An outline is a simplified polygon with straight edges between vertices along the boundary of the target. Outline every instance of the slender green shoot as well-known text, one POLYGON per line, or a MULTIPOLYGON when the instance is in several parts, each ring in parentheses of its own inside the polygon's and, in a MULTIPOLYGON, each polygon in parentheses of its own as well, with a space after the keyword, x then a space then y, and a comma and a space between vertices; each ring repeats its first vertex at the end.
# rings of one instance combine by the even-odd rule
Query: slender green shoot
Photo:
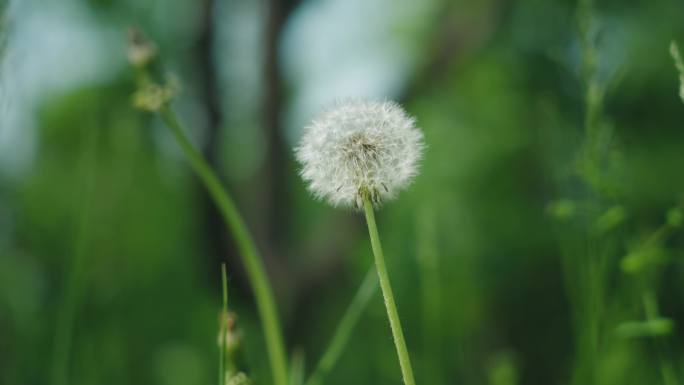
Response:
POLYGON ((221 267, 222 289, 222 308, 224 312, 228 312, 228 292, 227 277, 227 273, 226 264, 222 262, 221 267))
MULTIPOLYGON (((605 88, 599 80, 598 75, 599 52, 595 40, 595 12, 593 0, 578 0, 577 17, 581 50, 581 74, 584 91, 584 127, 585 133, 582 166, 582 176, 589 187, 594 189, 589 191, 590 199, 596 192, 596 188, 600 185, 602 176, 601 169, 606 151, 602 119, 605 88)), ((580 321, 581 334, 578 341, 580 353, 578 358, 580 375, 576 380, 586 385, 596 384, 601 330, 601 313, 603 309, 604 293, 604 270, 601 251, 602 241, 586 233, 586 247, 581 251, 583 259, 579 268, 580 275, 572 278, 582 281, 580 297, 581 309, 576 309, 584 319, 580 321)))
POLYGON ((396 349, 398 356, 403 379, 405 385, 415 385, 415 381, 405 340, 393 294, 388 273, 385 262, 375 219, 373 205, 368 194, 363 194, 363 198, 364 210, 370 237, 372 249, 375 259, 375 263, 384 299, 392 333, 396 349))
POLYGON ((350 338, 354 328, 358 322, 364 310, 377 290, 378 286, 378 277, 374 267, 371 267, 367 273, 362 283, 336 329, 333 337, 326 350, 317 365, 314 371, 306 383, 306 385, 322 385, 326 377, 336 364, 343 352, 350 338))
POLYGON ((247 272, 251 286, 253 290, 265 337, 273 378, 275 385, 288 385, 287 362, 282 334, 275 301, 261 258, 244 221, 232 199, 202 155, 195 148, 187 137, 174 112, 165 105, 159 111, 160 117, 171 131, 188 160, 216 203, 235 240, 247 272))
POLYGON ((594 39, 594 0, 580 0, 578 7, 578 22, 582 55, 582 79, 585 89, 585 130, 588 140, 594 140, 598 132, 603 102, 604 90, 597 78, 598 56, 598 51, 594 39))
POLYGON ((222 309, 220 318, 219 339, 219 381, 219 385, 225 385, 227 348, 227 334, 228 332, 227 317, 229 317, 228 310, 228 291, 226 267, 225 263, 221 263, 221 270, 222 294, 222 309))
POLYGON ((301 385, 304 383, 305 363, 305 354, 301 348, 296 348, 292 353, 290 373, 290 385, 301 385))

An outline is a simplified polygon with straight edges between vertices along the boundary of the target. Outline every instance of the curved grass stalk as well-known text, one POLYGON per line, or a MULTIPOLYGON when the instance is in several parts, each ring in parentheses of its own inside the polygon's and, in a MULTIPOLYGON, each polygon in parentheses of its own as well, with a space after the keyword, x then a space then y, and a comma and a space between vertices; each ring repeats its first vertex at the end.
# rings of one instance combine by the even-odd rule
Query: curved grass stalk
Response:
POLYGON ((260 256, 244 221, 232 199, 202 155, 192 145, 173 111, 167 107, 162 107, 159 111, 160 117, 169 128, 196 173, 209 192, 217 205, 235 240, 247 272, 251 286, 255 294, 256 302, 264 333, 274 382, 275 385, 288 385, 287 362, 283 339, 274 297, 260 256))

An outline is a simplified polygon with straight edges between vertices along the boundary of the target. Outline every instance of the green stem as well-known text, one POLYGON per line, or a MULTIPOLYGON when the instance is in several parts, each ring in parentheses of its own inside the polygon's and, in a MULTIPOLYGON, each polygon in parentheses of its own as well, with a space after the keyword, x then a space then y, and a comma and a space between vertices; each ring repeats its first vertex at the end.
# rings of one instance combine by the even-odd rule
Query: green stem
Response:
POLYGON ((404 382, 405 385, 415 385, 415 382, 409 356, 404 337, 389 278, 378 233, 373 206, 367 193, 363 195, 364 210, 369 232, 373 254, 374 254, 376 267, 384 299, 394 341, 398 356, 404 382))
POLYGON ((217 205, 224 219, 231 230, 244 264, 254 293, 264 332, 273 376, 275 385, 287 385, 288 379, 286 354, 275 302, 265 271, 263 263, 244 221, 231 198, 213 171, 202 156, 189 141, 175 115, 168 107, 164 107, 159 112, 161 118, 171 130, 175 138, 194 170, 202 181, 217 205))
MULTIPOLYGON (((595 190, 602 177, 602 169, 606 153, 602 130, 602 121, 605 87, 599 81, 597 74, 599 55, 594 36, 595 20, 594 0, 579 0, 577 11, 578 25, 581 50, 581 73, 584 90, 584 120, 585 138, 583 158, 583 174, 586 184, 595 190)), ((601 314, 604 304, 604 268, 601 260, 602 256, 601 247, 605 242, 589 238, 587 242, 587 248, 585 252, 586 285, 584 289, 582 302, 584 307, 582 311, 587 317, 580 343, 583 353, 579 356, 581 370, 579 383, 595 385, 598 381, 599 344, 601 336, 601 314)), ((594 195, 596 191, 589 190, 590 196, 594 195)))
POLYGON ((580 0, 578 6, 578 23, 582 56, 581 70, 582 72, 582 79, 585 89, 585 132, 590 146, 596 145, 596 136, 598 133, 603 103, 603 88, 597 79, 598 51, 593 40, 592 28, 594 27, 594 0, 580 0))
MULTIPOLYGON (((663 340, 660 340, 660 336, 655 336, 654 341, 661 374, 664 385, 678 385, 677 377, 675 373, 674 366, 670 360, 666 357, 665 350, 665 344, 663 340)), ((644 309, 647 321, 652 322, 660 318, 657 301, 654 293, 649 289, 643 296, 644 309)))
POLYGON ((219 385, 225 385, 226 381, 225 379, 226 373, 226 354, 227 348, 226 339, 228 331, 227 329, 228 307, 227 308, 228 299, 227 276, 225 263, 221 263, 221 270, 222 294, 222 308, 219 332, 219 361, 219 385))
POLYGON ((304 353, 299 347, 293 351, 292 356, 292 361, 290 369, 290 385, 302 385, 304 382, 305 362, 305 358, 304 353))
POLYGON ((328 347, 318 363, 316 368, 305 385, 321 385, 324 379, 332 369, 344 350, 355 326, 360 318, 363 311, 376 291, 378 286, 378 280, 375 268, 371 267, 340 322, 328 347))

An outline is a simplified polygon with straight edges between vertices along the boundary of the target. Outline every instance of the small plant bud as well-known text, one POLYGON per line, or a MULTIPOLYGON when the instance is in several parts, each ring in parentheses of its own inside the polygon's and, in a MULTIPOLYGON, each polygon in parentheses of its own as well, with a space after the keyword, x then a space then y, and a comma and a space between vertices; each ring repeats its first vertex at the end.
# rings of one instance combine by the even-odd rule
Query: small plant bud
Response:
POLYGON ((240 372, 226 379, 226 385, 250 385, 253 383, 252 382, 245 373, 241 372, 240 372))
POLYGON ((220 319, 218 342, 219 346, 225 346, 226 351, 230 353, 235 351, 239 346, 241 339, 241 334, 237 327, 237 317, 235 313, 231 312, 221 312, 220 319))
POLYGON ((682 225, 682 223, 684 220, 684 216, 679 208, 673 208, 668 211, 667 216, 667 222, 670 226, 674 227, 678 227, 682 225))
POLYGON ((147 111, 155 112, 172 101, 179 91, 178 81, 173 77, 168 77, 165 84, 161 85, 149 80, 143 81, 133 96, 133 105, 137 108, 147 111))
POLYGON ((617 205, 610 208, 597 218, 595 222, 592 231, 597 235, 604 234, 614 229, 624 222, 627 216, 625 209, 621 206, 617 205))
POLYGON ((671 319, 663 317, 645 321, 632 321, 624 322, 617 327, 616 331, 619 337, 626 338, 649 337, 655 337, 671 335, 673 333, 675 326, 674 322, 671 319))
POLYGON ((130 28, 128 31, 128 42, 127 57, 132 66, 139 68, 144 68, 157 56, 157 47, 149 40, 136 28, 130 28))
POLYGON ((575 216, 577 211, 577 207, 576 203, 568 199, 564 199, 553 202, 547 206, 547 212, 554 218, 561 221, 567 220, 575 216))

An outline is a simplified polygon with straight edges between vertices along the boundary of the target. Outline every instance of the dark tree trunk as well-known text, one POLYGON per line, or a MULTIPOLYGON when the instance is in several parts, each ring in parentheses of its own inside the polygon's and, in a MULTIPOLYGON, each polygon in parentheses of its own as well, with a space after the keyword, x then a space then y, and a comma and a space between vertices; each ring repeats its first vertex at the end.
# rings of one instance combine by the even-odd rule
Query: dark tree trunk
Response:
MULTIPOLYGON (((205 0, 202 4, 202 28, 197 45, 198 69, 200 88, 200 94, 204 103, 206 115, 206 141, 201 150, 211 167, 219 173, 220 136, 221 124, 221 104, 217 78, 214 52, 215 36, 214 14, 216 5, 214 0, 205 0)), ((207 247, 212 257, 209 266, 210 276, 216 278, 214 282, 219 282, 219 266, 221 262, 227 260, 231 266, 237 255, 234 247, 230 246, 225 223, 212 198, 202 184, 199 188, 201 192, 201 204, 203 213, 207 247)))

